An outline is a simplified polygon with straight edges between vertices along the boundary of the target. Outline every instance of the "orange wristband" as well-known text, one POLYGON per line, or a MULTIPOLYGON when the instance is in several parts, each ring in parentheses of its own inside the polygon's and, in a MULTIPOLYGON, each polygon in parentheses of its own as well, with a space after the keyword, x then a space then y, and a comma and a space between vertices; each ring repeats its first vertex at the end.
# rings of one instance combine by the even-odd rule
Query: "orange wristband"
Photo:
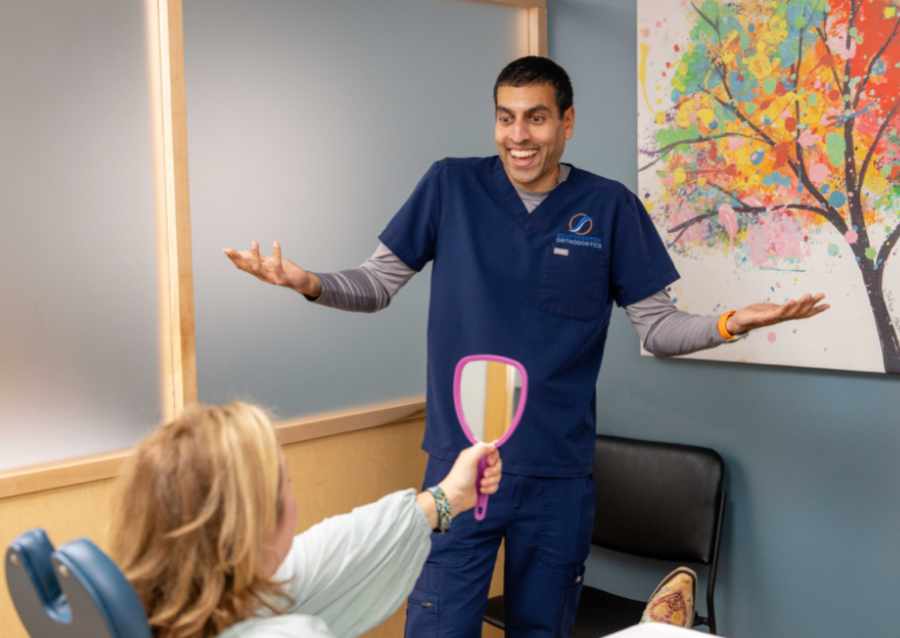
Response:
POLYGON ((737 336, 732 334, 727 330, 727 323, 729 318, 736 313, 735 309, 721 314, 718 320, 717 326, 719 334, 723 339, 728 340, 734 339, 737 336))

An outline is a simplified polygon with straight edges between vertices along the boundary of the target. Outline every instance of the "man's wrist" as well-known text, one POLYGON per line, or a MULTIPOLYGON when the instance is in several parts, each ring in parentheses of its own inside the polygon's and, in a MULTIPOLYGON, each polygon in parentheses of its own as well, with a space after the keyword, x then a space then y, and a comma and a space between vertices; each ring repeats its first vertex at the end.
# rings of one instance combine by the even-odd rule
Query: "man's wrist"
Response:
POLYGON ((322 290, 321 279, 313 273, 307 272, 308 280, 305 286, 291 286, 295 291, 305 296, 308 300, 313 301, 317 300, 322 295, 322 290))
POLYGON ((733 318, 736 311, 732 310, 720 314, 717 324, 717 329, 721 337, 727 341, 733 340, 737 336, 739 328, 734 324, 736 323, 733 318))

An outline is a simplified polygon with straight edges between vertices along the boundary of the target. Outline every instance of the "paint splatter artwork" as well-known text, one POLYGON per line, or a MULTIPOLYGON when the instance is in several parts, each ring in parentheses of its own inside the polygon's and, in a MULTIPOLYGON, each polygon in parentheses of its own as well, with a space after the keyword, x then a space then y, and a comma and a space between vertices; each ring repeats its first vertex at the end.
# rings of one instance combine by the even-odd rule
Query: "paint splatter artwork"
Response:
POLYGON ((808 292, 824 292, 831 309, 816 317, 756 330, 747 339, 691 356, 709 359, 879 372, 900 373, 900 126, 900 45, 898 0, 638 0, 638 162, 640 195, 683 277, 669 290, 681 310, 711 315, 759 301, 780 303, 808 292))

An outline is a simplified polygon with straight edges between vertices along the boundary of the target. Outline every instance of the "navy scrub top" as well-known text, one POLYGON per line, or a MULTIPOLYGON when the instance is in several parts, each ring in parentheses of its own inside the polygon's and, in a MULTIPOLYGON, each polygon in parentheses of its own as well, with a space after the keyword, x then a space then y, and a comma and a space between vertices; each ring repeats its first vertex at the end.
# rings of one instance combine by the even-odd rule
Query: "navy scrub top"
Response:
POLYGON ((433 260, 428 326, 427 409, 424 448, 433 457, 451 461, 469 444, 457 422, 453 399, 453 373, 458 359, 471 354, 498 354, 519 360, 527 369, 529 382, 527 404, 518 430, 503 447, 504 472, 530 476, 569 477, 591 474, 596 427, 595 392, 613 301, 622 306, 647 298, 680 277, 640 200, 621 184, 573 167, 569 176, 529 215, 497 156, 485 158, 449 158, 435 163, 378 238, 412 269, 419 270, 433 260))

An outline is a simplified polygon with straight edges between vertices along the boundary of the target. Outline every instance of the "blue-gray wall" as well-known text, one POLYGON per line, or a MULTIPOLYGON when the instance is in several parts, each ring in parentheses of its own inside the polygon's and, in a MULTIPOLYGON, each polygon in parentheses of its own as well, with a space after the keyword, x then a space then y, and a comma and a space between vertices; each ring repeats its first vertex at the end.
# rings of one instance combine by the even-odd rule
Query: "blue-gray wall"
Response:
MULTIPOLYGON (((662 361, 639 357, 637 337, 623 313, 616 311, 598 388, 600 429, 606 433, 707 445, 719 450, 727 462, 729 498, 717 600, 721 633, 734 637, 842 636, 897 637, 896 597, 900 580, 900 462, 900 379, 886 376, 692 361, 662 361)), ((550 53, 571 73, 576 93, 577 127, 566 155, 568 161, 636 187, 636 8, 634 0, 557 0, 550 3, 550 53)), ((633 595, 647 595, 664 566, 638 565, 612 553, 593 556, 587 581, 618 587, 633 595)))

